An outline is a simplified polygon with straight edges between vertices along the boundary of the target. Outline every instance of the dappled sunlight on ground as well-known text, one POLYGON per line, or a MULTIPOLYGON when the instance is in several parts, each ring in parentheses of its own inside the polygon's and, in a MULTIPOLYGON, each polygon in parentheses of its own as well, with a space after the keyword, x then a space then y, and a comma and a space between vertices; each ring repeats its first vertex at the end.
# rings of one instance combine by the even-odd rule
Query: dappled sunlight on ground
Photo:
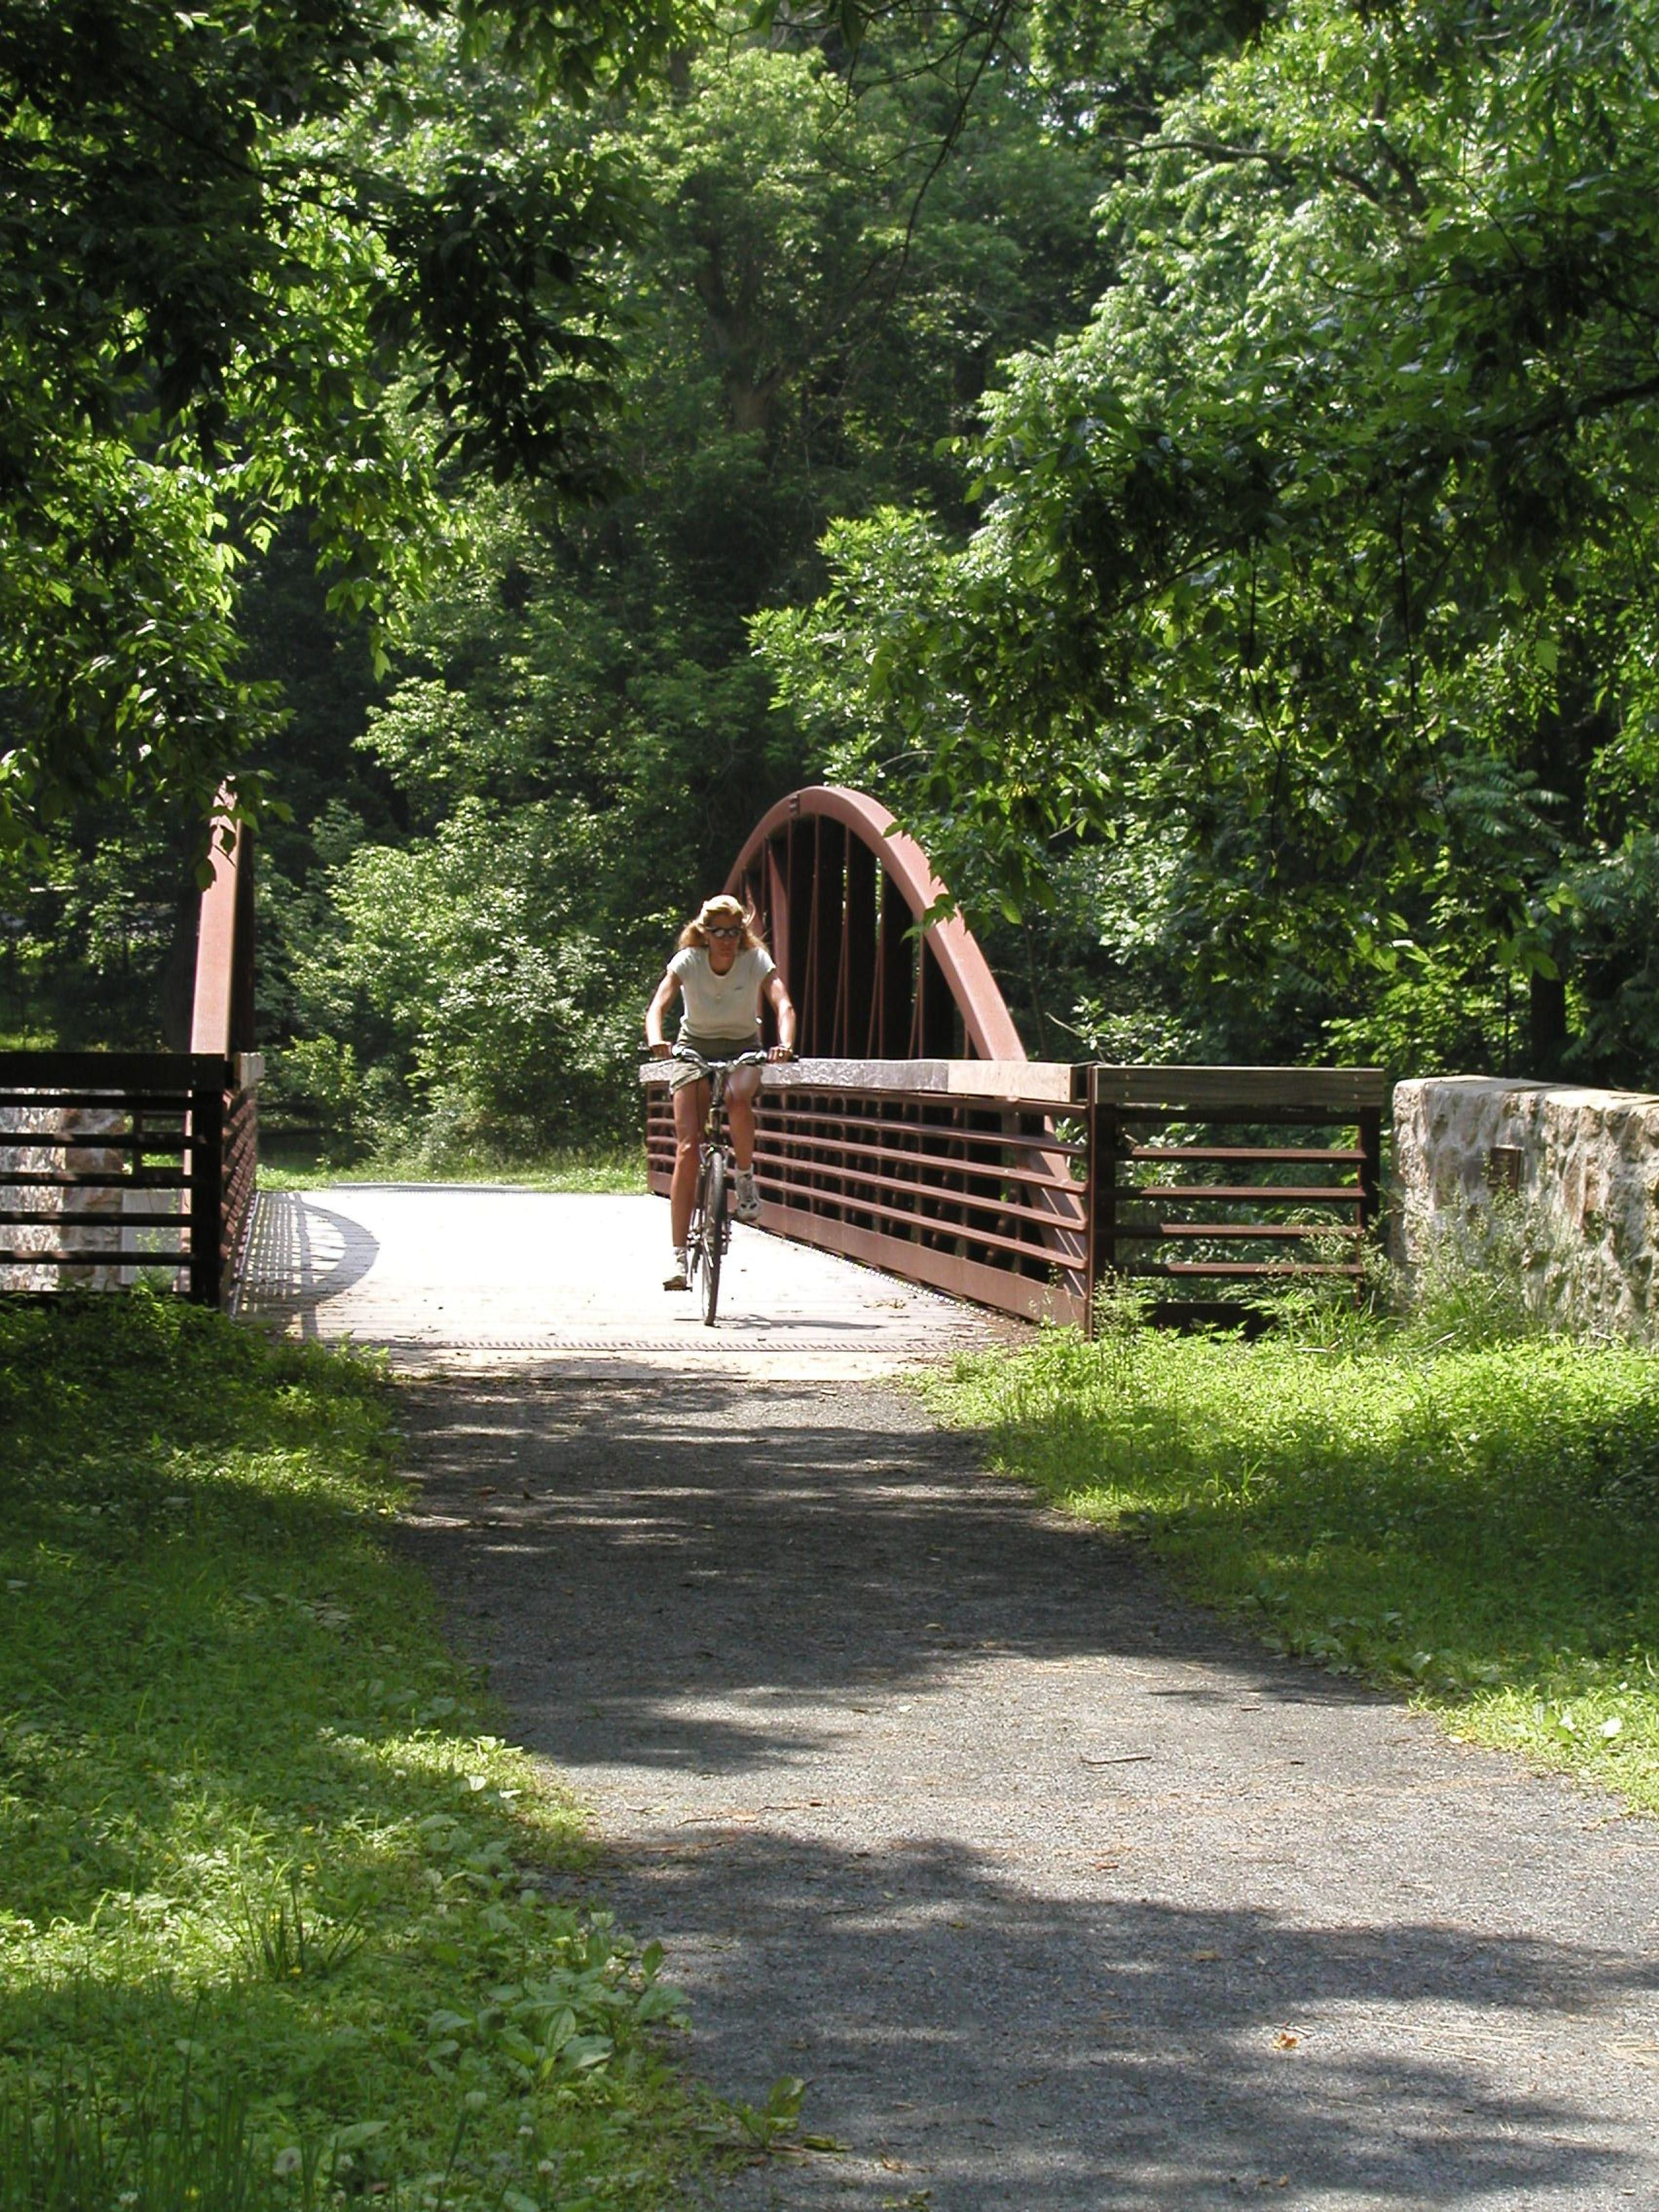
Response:
POLYGON ((700 2063, 721 2085, 758 2101, 780 2074, 809 2077, 805 2125, 848 2146, 736 2184, 731 2210, 927 2205, 929 2212, 1176 2212, 1251 2199, 1304 2208, 1601 2207, 1659 2201, 1659 1973, 1646 1935, 1659 1917, 1659 1837, 1601 1800, 1441 1736, 1429 1720, 1342 1680, 1244 1648, 1175 1600, 1128 1547, 972 1469, 970 1441, 929 1430, 914 1399, 890 1389, 749 1387, 695 1376, 646 1386, 493 1382, 416 1393, 418 1500, 404 1540, 433 1571, 527 1742, 554 1758, 597 1807, 606 1852, 591 1881, 669 1942, 670 1969, 692 1990, 700 2063))

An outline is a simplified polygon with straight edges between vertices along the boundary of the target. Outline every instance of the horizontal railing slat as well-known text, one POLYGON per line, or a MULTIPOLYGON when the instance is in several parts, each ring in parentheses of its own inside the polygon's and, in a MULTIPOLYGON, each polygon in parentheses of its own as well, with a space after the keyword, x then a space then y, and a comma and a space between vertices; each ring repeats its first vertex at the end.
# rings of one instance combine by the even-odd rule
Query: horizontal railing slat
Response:
MULTIPOLYGON (((156 1115, 179 1122, 188 1114, 191 1103, 189 1093, 146 1094, 129 1091, 103 1094, 51 1092, 31 1095, 25 1093, 0 1094, 0 1115, 39 1111, 94 1113, 100 1115, 142 1115, 146 1121, 156 1115)), ((30 1133, 21 1129, 15 1134, 9 1129, 0 1131, 0 1141, 28 1141, 30 1133)), ((79 1139, 82 1144, 103 1141, 95 1135, 82 1135, 79 1139)))
POLYGON ((96 1150, 123 1152, 142 1156, 151 1153, 177 1155, 191 1148, 194 1141, 178 1132, 155 1131, 147 1127, 138 1134, 93 1134, 86 1132, 40 1131, 0 1127, 0 1146, 9 1149, 52 1149, 85 1152, 96 1150))
MULTIPOLYGON (((983 1061, 969 1060, 844 1060, 809 1057, 789 1062, 771 1062, 763 1071, 763 1096, 815 1090, 877 1097, 888 1095, 945 1106, 1008 1108, 1051 1114, 1069 1109, 1075 1102, 1076 1070, 1073 1063, 983 1061)), ((669 1079, 671 1062, 653 1060, 639 1067, 639 1081, 649 1090, 659 1090, 669 1079)))
POLYGON ((1206 1261, 1201 1262, 1137 1262, 1118 1272, 1128 1278, 1206 1277, 1242 1279, 1273 1277, 1324 1276, 1355 1279, 1364 1278, 1364 1267, 1357 1263, 1334 1262, 1240 1262, 1206 1261))
POLYGON ((81 1228, 112 1231, 127 1227, 188 1227, 191 1217, 187 1213, 123 1210, 106 1214, 92 1211, 31 1212, 0 1207, 0 1227, 32 1227, 58 1230, 81 1228))
POLYGON ((77 1248, 17 1253, 0 1250, 0 1267, 108 1267, 123 1269, 142 1267, 164 1267, 176 1272, 188 1259, 187 1250, 159 1252, 152 1250, 91 1250, 77 1248))
POLYGON ((1323 1224, 1294 1224, 1261 1223, 1160 1222, 1151 1225, 1134 1225, 1120 1219, 1115 1232, 1121 1241, 1152 1242, 1182 1239, 1249 1240, 1258 1239, 1287 1240, 1334 1236, 1353 1238, 1364 1234, 1363 1229, 1354 1224, 1333 1220, 1323 1224))
POLYGON ((43 1086, 66 1091, 169 1091, 182 1092, 217 1084, 221 1088, 234 1088, 234 1062, 218 1054, 199 1054, 0 1050, 0 1087, 43 1086))
POLYGON ((1279 1164, 1363 1164, 1367 1155, 1359 1148, 1221 1146, 1145 1146, 1137 1145, 1127 1147, 1121 1157, 1130 1161, 1171 1164, 1231 1164, 1254 1161, 1279 1164))
POLYGON ((0 1188, 36 1188, 68 1190, 79 1189, 115 1189, 123 1191, 188 1188, 188 1177, 182 1170, 138 1169, 128 1170, 113 1170, 97 1171, 9 1170, 0 1174, 0 1188))
POLYGON ((1216 1203, 1249 1202, 1276 1205, 1318 1203, 1352 1205, 1364 1200, 1363 1187, 1357 1183, 1324 1188, 1282 1186, 1267 1183, 1230 1187, 1200 1184, 1144 1186, 1118 1185, 1123 1201, 1140 1204, 1172 1201, 1216 1203))
POLYGON ((1134 1109, 1167 1109, 1171 1113, 1218 1121, 1246 1118, 1257 1110, 1268 1119, 1278 1118, 1279 1112, 1329 1109, 1333 1118, 1349 1118, 1353 1111, 1382 1109, 1388 1091, 1386 1073, 1379 1068, 1303 1069, 1265 1066, 1100 1066, 1094 1070, 1097 1097, 1103 1103, 1134 1109))

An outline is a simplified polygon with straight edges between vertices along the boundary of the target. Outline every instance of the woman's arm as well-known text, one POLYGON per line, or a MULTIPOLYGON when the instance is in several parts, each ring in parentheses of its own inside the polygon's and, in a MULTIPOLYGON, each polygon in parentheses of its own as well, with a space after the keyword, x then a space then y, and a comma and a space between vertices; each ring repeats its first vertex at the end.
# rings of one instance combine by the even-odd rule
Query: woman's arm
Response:
POLYGON ((657 1058, 668 1057, 672 1049, 663 1036, 663 1022, 680 988, 679 981, 671 971, 665 970, 646 1012, 645 1022, 646 1038, 653 1056, 657 1058))
POLYGON ((763 985, 763 995, 774 1009, 777 1020, 779 1043, 770 1050, 769 1057, 775 1059, 793 1058, 796 1028, 796 1016, 781 972, 775 968, 763 985))

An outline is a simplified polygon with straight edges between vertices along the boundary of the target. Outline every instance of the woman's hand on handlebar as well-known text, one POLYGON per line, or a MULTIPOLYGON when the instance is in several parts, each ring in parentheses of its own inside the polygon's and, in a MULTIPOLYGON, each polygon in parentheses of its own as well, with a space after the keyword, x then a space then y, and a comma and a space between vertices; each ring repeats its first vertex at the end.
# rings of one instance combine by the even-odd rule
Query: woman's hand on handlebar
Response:
POLYGON ((769 1061, 775 1063, 792 1061, 795 1057, 794 1047, 775 1044, 768 1048, 766 1056, 769 1061))
POLYGON ((672 1048, 667 1042, 661 1040, 648 1042, 647 1049, 651 1057, 657 1060, 661 1060, 671 1056, 672 1048))

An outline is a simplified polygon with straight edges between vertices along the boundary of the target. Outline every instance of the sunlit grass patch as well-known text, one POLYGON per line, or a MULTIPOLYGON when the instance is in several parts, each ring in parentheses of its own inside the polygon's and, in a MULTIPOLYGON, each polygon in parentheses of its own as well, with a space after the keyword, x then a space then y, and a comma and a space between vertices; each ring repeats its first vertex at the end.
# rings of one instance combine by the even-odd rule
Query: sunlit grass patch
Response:
POLYGON ((679 2005, 658 1977, 658 1955, 557 1898, 557 1873, 585 1855, 582 1814, 532 1761, 492 1734, 474 1681, 445 1651, 424 1584, 382 1540, 399 1501, 390 1392, 368 1364, 266 1342, 194 1309, 142 1297, 0 1309, 0 2212, 128 2200, 145 2207, 298 2205, 368 2192, 404 2207, 642 2206, 675 2201, 680 2179, 717 2134, 742 2135, 739 2120, 687 2093, 661 2040, 679 2005))
POLYGON ((1404 1688, 1468 1737, 1513 1747, 1607 1784, 1650 1811, 1659 1811, 1659 1358, 1637 1350, 1542 1337, 1458 1346, 1380 1327, 1260 1338, 1184 1337, 1126 1326, 1089 1345, 1068 1331, 1048 1332, 1031 1350, 971 1356, 931 1388, 936 1410, 984 1432, 997 1465, 1032 1482, 1056 1503, 1142 1536, 1196 1597, 1232 1613, 1275 1649, 1404 1688))
POLYGON ((318 1153, 280 1150, 259 1161, 259 1187, 270 1190, 303 1190, 386 1182, 504 1185, 543 1192, 599 1194, 645 1194, 647 1187, 643 1147, 565 1148, 531 1160, 483 1153, 447 1154, 437 1163, 427 1155, 384 1154, 339 1166, 318 1153))

